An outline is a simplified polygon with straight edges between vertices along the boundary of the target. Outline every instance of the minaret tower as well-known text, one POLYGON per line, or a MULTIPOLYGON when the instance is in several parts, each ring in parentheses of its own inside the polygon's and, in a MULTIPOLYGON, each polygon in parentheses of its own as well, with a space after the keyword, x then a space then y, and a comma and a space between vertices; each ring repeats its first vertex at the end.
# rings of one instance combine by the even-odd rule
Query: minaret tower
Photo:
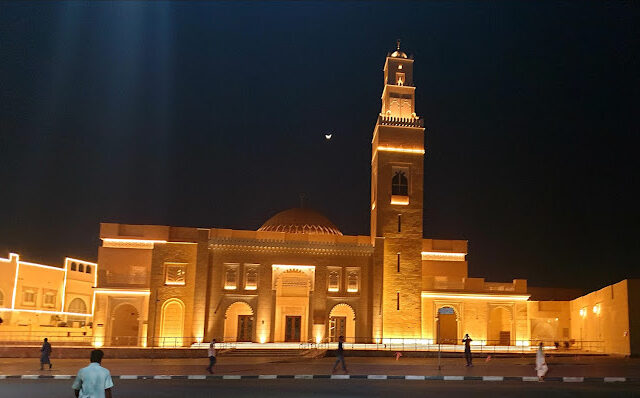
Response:
POLYGON ((415 88, 413 82, 413 59, 400 50, 400 41, 398 40, 397 50, 387 56, 384 68, 384 87, 382 95, 382 108, 374 128, 372 144, 371 235, 376 252, 374 271, 382 285, 378 290, 379 305, 374 302, 374 310, 378 316, 374 315, 374 337, 393 338, 421 338, 422 249, 423 229, 423 177, 424 137, 423 121, 415 113, 415 88))

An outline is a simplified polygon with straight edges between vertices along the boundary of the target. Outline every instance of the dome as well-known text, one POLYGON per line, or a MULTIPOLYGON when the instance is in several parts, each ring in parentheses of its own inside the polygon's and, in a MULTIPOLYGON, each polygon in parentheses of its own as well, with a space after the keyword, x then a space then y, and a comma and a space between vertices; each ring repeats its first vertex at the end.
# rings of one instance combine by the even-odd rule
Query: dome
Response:
POLYGON ((406 54, 406 53, 402 52, 404 51, 397 50, 391 54, 391 57, 400 58, 408 58, 406 54))
POLYGON ((319 212, 305 208, 293 208, 278 213, 266 221, 257 231, 261 231, 317 234, 328 235, 343 235, 340 231, 332 222, 319 212))

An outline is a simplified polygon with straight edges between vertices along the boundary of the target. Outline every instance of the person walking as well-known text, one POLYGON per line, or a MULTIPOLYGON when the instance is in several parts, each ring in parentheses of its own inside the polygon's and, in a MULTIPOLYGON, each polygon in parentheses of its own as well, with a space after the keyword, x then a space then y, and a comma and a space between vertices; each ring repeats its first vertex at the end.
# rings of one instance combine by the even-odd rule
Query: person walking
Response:
POLYGON ((469 334, 465 334, 465 335, 462 341, 465 345, 465 349, 464 353, 466 361, 466 366, 469 367, 473 366, 472 363, 472 357, 470 345, 471 341, 474 341, 470 338, 469 334))
POLYGON ((338 348, 336 352, 336 356, 337 358, 334 364, 332 371, 334 374, 339 363, 343 364, 342 365, 342 368, 346 374, 347 370, 344 358, 344 351, 343 346, 344 340, 344 336, 339 336, 338 347, 338 348))
POLYGON ((105 353, 101 350, 93 350, 90 355, 90 364, 79 370, 72 386, 75 391, 76 398, 112 398, 112 388, 114 385, 109 370, 101 366, 101 362, 105 353))
POLYGON ((535 367, 539 381, 544 381, 545 376, 548 371, 548 365, 546 364, 545 355, 543 349, 543 342, 540 342, 536 355, 536 362, 535 367))
POLYGON ((48 363, 50 369, 52 368, 52 364, 50 360, 50 355, 52 351, 51 345, 48 341, 48 338, 44 338, 44 341, 41 349, 40 366, 41 364, 40 370, 44 370, 44 365, 48 363))
POLYGON ((208 352, 209 362, 209 366, 205 369, 211 374, 213 374, 213 366, 215 365, 216 361, 216 351, 215 347, 216 341, 215 339, 212 339, 209 346, 208 352))

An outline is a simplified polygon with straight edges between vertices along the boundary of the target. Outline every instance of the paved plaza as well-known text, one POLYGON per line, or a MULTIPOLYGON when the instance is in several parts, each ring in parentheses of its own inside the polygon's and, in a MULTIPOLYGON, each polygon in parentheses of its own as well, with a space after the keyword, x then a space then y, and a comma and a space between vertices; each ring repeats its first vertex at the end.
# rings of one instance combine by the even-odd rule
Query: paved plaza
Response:
MULTIPOLYGON (((353 375, 420 375, 433 376, 442 375, 465 376, 503 376, 526 377, 535 376, 533 357, 519 358, 476 358, 473 367, 465 367, 463 358, 442 358, 440 371, 437 358, 401 358, 397 360, 392 357, 347 357, 348 372, 353 375)), ((325 375, 330 373, 335 359, 331 356, 316 359, 304 358, 234 357, 221 356, 215 368, 215 373, 221 375, 325 375)), ((546 359, 549 366, 548 377, 622 377, 633 378, 640 377, 640 358, 630 358, 599 356, 554 357, 550 356, 546 359)), ((109 369, 113 375, 205 375, 208 358, 182 359, 110 359, 106 357, 102 364, 109 369)), ((0 358, 0 375, 74 375, 80 367, 88 365, 88 359, 61 359, 53 360, 53 369, 40 371, 38 358, 0 358)))

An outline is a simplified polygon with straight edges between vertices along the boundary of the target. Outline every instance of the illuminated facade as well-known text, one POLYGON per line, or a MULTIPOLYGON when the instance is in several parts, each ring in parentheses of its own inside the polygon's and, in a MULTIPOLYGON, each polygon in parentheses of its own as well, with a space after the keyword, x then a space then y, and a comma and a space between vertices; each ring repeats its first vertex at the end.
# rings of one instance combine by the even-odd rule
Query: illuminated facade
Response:
MULTIPOLYGON (((497 283, 468 277, 467 241, 423 238, 424 125, 416 110, 412 59, 399 49, 386 57, 381 109, 373 131, 371 165, 371 236, 345 236, 330 220, 313 210, 302 208, 284 210, 266 221, 257 231, 101 223, 96 282, 87 278, 86 304, 90 306, 92 342, 96 346, 158 346, 181 347, 215 338, 226 341, 269 342, 305 342, 334 341, 343 334, 348 342, 388 342, 460 344, 464 334, 469 332, 475 343, 500 346, 529 346, 539 341, 604 340, 605 335, 616 341, 614 345, 594 347, 601 351, 628 354, 633 346, 629 333, 634 318, 630 315, 631 281, 616 285, 618 301, 612 304, 596 292, 583 297, 551 301, 534 298, 525 280, 516 279, 509 283, 497 283)), ((51 273, 58 286, 73 277, 66 260, 64 268, 51 273)), ((8 289, 15 278, 0 278, 0 290, 8 289)), ((68 295, 60 285, 60 302, 68 295)))

